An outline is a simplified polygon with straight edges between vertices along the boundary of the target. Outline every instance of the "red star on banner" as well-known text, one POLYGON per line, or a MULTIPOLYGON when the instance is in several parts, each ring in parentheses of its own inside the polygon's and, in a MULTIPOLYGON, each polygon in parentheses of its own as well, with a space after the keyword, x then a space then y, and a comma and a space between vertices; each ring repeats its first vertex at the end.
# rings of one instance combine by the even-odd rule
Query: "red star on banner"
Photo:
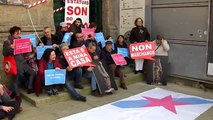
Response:
POLYGON ((170 96, 167 96, 163 98, 159 99, 147 97, 143 97, 145 98, 149 101, 151 102, 145 106, 143 107, 150 107, 157 106, 161 106, 170 111, 176 114, 177 114, 175 107, 175 105, 185 105, 185 103, 173 101, 171 94, 170 96))

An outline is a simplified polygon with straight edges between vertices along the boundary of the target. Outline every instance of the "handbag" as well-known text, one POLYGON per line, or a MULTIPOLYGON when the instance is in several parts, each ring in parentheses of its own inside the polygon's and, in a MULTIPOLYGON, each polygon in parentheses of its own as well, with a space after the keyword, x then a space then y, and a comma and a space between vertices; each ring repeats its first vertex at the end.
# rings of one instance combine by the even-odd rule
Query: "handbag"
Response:
POLYGON ((3 60, 3 69, 6 75, 17 75, 17 67, 16 62, 14 56, 10 56, 12 55, 8 56, 5 56, 3 60))

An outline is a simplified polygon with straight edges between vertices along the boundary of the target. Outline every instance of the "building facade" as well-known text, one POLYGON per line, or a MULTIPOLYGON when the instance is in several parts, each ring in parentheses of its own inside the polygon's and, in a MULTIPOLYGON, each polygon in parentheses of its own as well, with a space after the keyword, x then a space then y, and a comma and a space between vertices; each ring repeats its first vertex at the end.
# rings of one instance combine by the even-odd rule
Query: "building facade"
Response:
MULTIPOLYGON (((213 21, 213 9, 212 0, 136 0, 90 0, 90 22, 97 22, 100 28, 101 28, 105 35, 111 35, 115 40, 117 35, 124 34, 134 26, 133 20, 137 17, 141 17, 145 20, 145 25, 150 32, 153 39, 154 39, 156 34, 163 34, 171 46, 171 50, 169 53, 169 72, 170 76, 184 78, 197 81, 213 83, 213 69, 212 65, 213 61, 213 21)), ((64 10, 57 13, 53 13, 54 9, 64 6, 63 0, 48 0, 47 2, 30 9, 29 12, 22 6, 6 5, 0 4, 0 24, 0 40, 2 41, 6 39, 8 35, 8 29, 12 26, 16 25, 22 27, 23 33, 21 34, 33 33, 34 31, 29 15, 30 14, 34 25, 38 33, 41 34, 43 27, 48 25, 54 28, 65 18, 63 18, 64 10)), ((35 2, 38 0, 29 0, 28 5, 35 2)))

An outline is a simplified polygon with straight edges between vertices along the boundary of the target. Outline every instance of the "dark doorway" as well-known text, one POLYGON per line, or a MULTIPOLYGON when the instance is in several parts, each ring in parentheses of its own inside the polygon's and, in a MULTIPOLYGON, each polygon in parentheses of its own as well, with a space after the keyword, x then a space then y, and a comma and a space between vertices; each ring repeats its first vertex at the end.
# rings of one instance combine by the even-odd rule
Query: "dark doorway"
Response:
MULTIPOLYGON (((64 9, 60 11, 52 14, 54 14, 54 20, 55 28, 59 28, 58 27, 61 21, 62 23, 64 20, 64 16, 65 10, 64 9)), ((64 4, 63 0, 54 0, 53 10, 54 9, 55 10, 61 7, 64 7, 65 6, 65 2, 64 4)))

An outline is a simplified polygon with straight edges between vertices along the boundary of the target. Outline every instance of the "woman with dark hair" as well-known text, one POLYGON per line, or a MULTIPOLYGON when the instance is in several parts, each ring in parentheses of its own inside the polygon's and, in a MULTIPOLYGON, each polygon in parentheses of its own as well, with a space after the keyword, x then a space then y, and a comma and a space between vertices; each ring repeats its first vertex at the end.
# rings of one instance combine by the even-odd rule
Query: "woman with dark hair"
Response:
MULTIPOLYGON (((132 28, 130 35, 130 38, 129 39, 131 43, 138 43, 148 41, 150 41, 150 35, 147 29, 143 26, 143 22, 142 18, 137 18, 135 21, 135 26, 137 27, 132 28)), ((143 67, 144 59, 136 59, 135 62, 135 73, 139 72, 137 71, 142 71, 143 69, 143 67)))
POLYGON ((23 55, 24 54, 19 54, 15 55, 13 54, 14 52, 14 39, 20 39, 21 37, 21 28, 17 26, 13 26, 9 31, 10 35, 9 40, 4 41, 3 48, 3 56, 7 57, 8 56, 14 56, 16 64, 17 70, 17 75, 13 75, 14 88, 15 90, 16 95, 16 99, 17 99, 21 100, 20 93, 18 87, 20 80, 18 78, 22 76, 27 77, 28 77, 27 92, 28 94, 33 92, 33 84, 36 72, 35 74, 35 72, 27 63, 23 55), (25 76, 26 75, 28 76, 25 76))
MULTIPOLYGON (((117 54, 118 50, 118 48, 128 48, 128 47, 124 40, 125 40, 124 36, 123 35, 119 35, 117 38, 117 40, 115 44, 115 49, 117 54)), ((128 66, 130 61, 128 57, 125 57, 126 62, 127 60, 127 64, 128 66)))
MULTIPOLYGON (((40 89, 42 85, 44 82, 44 74, 45 70, 52 69, 60 70, 62 68, 58 60, 57 58, 56 60, 56 55, 54 49, 53 49, 50 48, 45 50, 43 55, 40 61, 39 62, 39 69, 36 80, 35 84, 35 88, 36 96, 39 96, 40 89)), ((51 86, 46 86, 46 88, 48 95, 57 95, 58 93, 58 89, 57 91, 56 85, 49 85, 51 86)))

